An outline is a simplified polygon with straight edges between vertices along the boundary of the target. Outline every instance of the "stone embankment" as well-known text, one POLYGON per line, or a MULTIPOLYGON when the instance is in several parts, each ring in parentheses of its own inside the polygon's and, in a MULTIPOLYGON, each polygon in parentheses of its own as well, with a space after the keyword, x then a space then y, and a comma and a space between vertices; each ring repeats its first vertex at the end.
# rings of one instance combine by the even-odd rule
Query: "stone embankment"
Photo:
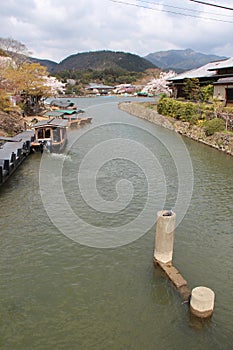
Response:
POLYGON ((190 138, 196 141, 200 142, 217 149, 223 151, 228 154, 233 155, 233 134, 229 134, 223 133, 218 132, 211 136, 207 137, 203 128, 196 126, 197 125, 192 126, 187 122, 178 121, 175 119, 166 117, 158 114, 156 110, 146 107, 143 103, 133 102, 119 102, 119 108, 124 111, 128 113, 149 121, 153 123, 166 128, 174 131, 180 134, 190 138))

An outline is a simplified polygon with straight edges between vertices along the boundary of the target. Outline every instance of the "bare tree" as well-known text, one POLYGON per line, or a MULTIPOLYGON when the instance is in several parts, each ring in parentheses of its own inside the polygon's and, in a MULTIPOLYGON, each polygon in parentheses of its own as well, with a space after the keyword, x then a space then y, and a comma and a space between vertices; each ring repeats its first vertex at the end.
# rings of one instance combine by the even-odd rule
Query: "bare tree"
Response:
POLYGON ((27 49, 26 45, 12 38, 0 38, 0 49, 6 53, 9 57, 11 57, 15 64, 18 66, 22 65, 24 62, 28 61, 28 56, 32 53, 27 49))

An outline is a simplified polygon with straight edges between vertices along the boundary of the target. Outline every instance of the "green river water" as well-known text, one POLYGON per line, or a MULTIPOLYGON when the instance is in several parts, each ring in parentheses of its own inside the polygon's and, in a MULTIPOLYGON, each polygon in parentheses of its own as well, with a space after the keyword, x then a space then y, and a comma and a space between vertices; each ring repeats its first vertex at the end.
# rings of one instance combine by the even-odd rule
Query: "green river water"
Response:
POLYGON ((172 132, 118 110, 117 103, 123 100, 112 97, 74 99, 92 118, 92 123, 68 131, 69 140, 66 153, 59 155, 31 154, 4 186, 0 189, 1 201, 0 228, 0 350, 45 350, 50 349, 111 350, 187 350, 229 350, 233 349, 233 285, 232 281, 233 271, 233 184, 232 180, 233 168, 232 157, 206 146, 179 136, 172 132), (177 214, 173 262, 187 280, 190 288, 202 285, 213 289, 216 294, 215 309, 211 320, 203 322, 192 318, 186 305, 171 284, 153 264, 156 212, 164 208, 173 209, 177 214), (97 193, 101 201, 96 200, 97 193))

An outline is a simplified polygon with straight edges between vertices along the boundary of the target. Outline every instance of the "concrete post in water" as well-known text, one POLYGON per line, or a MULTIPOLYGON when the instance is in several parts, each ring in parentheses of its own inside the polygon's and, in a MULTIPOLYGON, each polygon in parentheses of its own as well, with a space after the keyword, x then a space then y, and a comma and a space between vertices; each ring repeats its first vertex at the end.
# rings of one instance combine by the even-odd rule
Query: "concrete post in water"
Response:
POLYGON ((172 261, 173 250, 174 240, 174 234, 176 215, 174 212, 167 210, 161 210, 163 211, 158 211, 157 216, 156 232, 155 245, 154 256, 155 260, 166 264, 167 263, 171 263, 172 261))
POLYGON ((11 166, 14 167, 15 167, 16 163, 16 155, 13 151, 12 153, 11 158, 11 166))
POLYGON ((192 314, 200 318, 207 318, 211 316, 213 312, 214 308, 215 293, 210 289, 206 287, 201 286, 193 289, 191 295, 190 306, 190 310, 192 314))
POLYGON ((4 161, 4 165, 3 168, 6 172, 7 170, 7 173, 9 173, 10 167, 10 163, 9 159, 5 159, 4 161))
POLYGON ((0 168, 0 185, 3 181, 3 169, 1 165, 0 168))

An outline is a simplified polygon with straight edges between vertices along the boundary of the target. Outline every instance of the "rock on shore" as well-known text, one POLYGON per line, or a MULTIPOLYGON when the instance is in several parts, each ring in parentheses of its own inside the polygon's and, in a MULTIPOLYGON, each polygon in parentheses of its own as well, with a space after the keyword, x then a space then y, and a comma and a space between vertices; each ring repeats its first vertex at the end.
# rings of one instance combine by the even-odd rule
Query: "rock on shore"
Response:
POLYGON ((9 114, 2 111, 0 111, 0 136, 13 136, 18 133, 24 130, 24 122, 22 117, 20 113, 16 112, 9 114))

